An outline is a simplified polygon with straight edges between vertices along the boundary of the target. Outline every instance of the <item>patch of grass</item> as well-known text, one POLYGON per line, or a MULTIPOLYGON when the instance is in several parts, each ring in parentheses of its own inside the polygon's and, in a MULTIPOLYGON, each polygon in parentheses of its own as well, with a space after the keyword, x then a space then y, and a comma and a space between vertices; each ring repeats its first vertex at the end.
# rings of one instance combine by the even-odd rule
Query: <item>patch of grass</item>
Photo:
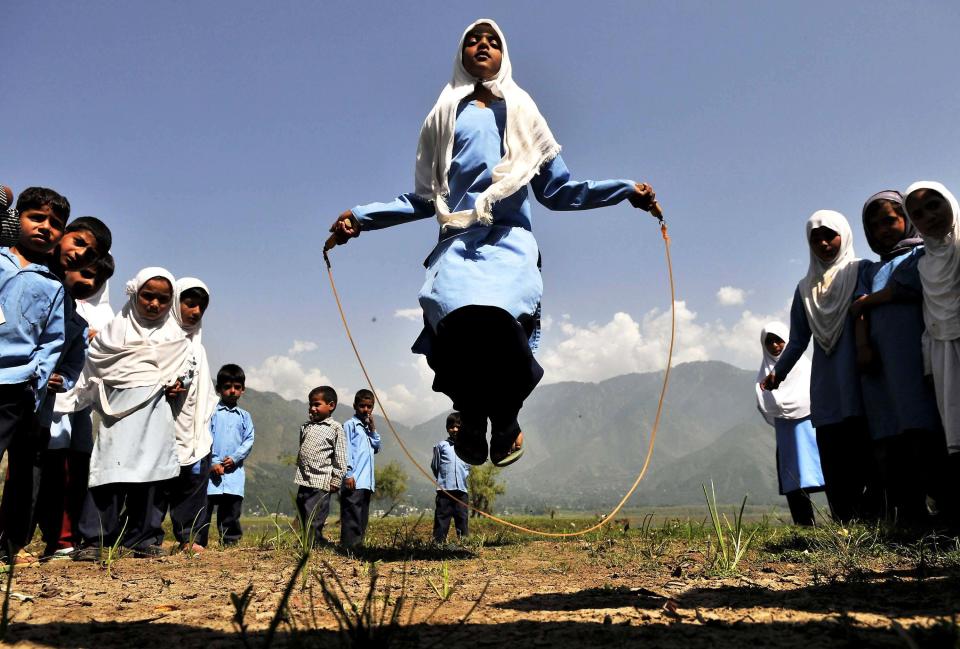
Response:
POLYGON ((716 545, 711 558, 708 550, 708 558, 712 568, 724 573, 731 573, 736 571, 737 567, 751 545, 760 527, 754 527, 752 531, 747 533, 743 518, 747 497, 744 497, 739 510, 731 523, 727 516, 718 512, 714 487, 711 480, 711 489, 708 495, 705 485, 702 485, 712 525, 712 542, 716 545))

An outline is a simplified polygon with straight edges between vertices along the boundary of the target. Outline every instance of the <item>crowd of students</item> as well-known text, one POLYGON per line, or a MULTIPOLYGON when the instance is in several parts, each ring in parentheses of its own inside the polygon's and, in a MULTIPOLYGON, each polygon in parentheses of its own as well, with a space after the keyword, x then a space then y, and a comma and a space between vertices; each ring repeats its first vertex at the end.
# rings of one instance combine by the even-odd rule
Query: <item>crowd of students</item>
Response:
POLYGON ((795 290, 788 328, 780 323, 769 323, 760 335, 764 359, 758 377, 758 407, 776 430, 778 476, 796 523, 814 524, 810 492, 825 491, 831 514, 838 521, 885 519, 905 528, 960 530, 960 243, 957 199, 941 183, 920 181, 901 192, 889 190, 872 195, 863 205, 862 222, 867 241, 879 260, 858 259, 854 253, 851 227, 842 213, 824 210, 816 212, 806 222, 805 236, 810 254, 809 269, 795 290), (802 356, 812 337, 814 342, 811 362, 802 356))

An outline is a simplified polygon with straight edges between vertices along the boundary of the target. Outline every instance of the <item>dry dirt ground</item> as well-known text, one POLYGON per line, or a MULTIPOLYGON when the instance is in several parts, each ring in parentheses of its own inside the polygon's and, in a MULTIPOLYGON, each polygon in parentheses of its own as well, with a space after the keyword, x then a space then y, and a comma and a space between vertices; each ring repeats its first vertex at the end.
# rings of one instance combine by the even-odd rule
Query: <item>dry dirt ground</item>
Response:
POLYGON ((735 573, 718 571, 712 562, 709 532, 659 533, 650 530, 612 531, 582 540, 544 541, 487 532, 462 547, 438 549, 427 544, 425 521, 418 530, 392 528, 375 537, 363 558, 349 557, 330 549, 315 550, 299 575, 291 581, 298 562, 295 540, 248 539, 249 547, 210 550, 198 558, 179 554, 157 559, 121 558, 108 566, 59 560, 17 571, 13 580, 5 642, 16 647, 134 647, 172 649, 248 646, 355 647, 451 646, 606 647, 631 646, 692 648, 722 646, 791 647, 958 647, 957 604, 960 600, 960 574, 955 539, 931 549, 920 543, 894 553, 871 538, 857 540, 852 553, 845 537, 817 541, 789 529, 767 530, 735 573), (322 592, 321 578, 348 610, 348 597, 362 607, 375 572, 372 619, 352 638, 338 632, 338 622, 322 592), (241 630, 230 595, 252 587, 241 630), (273 635, 268 631, 286 587, 293 583, 286 614, 273 635), (333 572, 340 579, 347 596, 333 582, 333 572))

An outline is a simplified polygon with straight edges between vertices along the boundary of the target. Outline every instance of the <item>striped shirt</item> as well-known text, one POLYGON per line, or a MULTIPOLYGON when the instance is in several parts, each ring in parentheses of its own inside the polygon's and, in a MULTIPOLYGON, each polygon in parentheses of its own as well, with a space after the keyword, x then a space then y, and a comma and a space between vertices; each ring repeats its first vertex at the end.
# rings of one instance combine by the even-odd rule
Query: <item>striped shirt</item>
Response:
POLYGON ((347 456, 346 437, 341 425, 330 417, 320 422, 308 422, 300 427, 300 444, 296 465, 295 484, 327 491, 340 488, 347 466, 347 456))

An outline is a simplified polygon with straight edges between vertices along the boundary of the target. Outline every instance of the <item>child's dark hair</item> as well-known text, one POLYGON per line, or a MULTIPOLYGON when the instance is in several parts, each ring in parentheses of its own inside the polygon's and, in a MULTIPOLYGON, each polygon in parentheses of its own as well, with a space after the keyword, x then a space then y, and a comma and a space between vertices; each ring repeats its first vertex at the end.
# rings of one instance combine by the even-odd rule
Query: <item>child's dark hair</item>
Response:
POLYGON ((52 189, 41 187, 30 187, 22 191, 17 200, 16 209, 19 214, 26 210, 39 209, 49 205, 55 215, 61 218, 66 222, 69 218, 70 212, 70 205, 67 199, 52 189))
POLYGON ((892 200, 883 199, 879 199, 871 202, 867 207, 865 211, 865 216, 867 220, 873 217, 883 205, 888 205, 895 211, 897 215, 906 220, 906 215, 903 204, 892 200))
POLYGON ((112 245, 112 235, 110 229, 98 218, 91 216, 83 216, 76 219, 67 225, 64 232, 67 233, 81 231, 86 231, 93 235, 96 242, 97 252, 101 256, 109 252, 112 245))
POLYGON ((182 302, 184 298, 194 298, 199 300, 202 304, 201 311, 205 311, 209 304, 209 294, 202 287, 193 287, 182 292, 180 296, 181 302, 182 302))
POLYGON ((115 269, 115 262, 113 257, 110 253, 106 253, 90 265, 96 271, 96 276, 95 283, 99 287, 114 275, 115 269))
POLYGON ((354 399, 354 404, 360 403, 363 400, 370 399, 368 400, 374 401, 374 395, 372 391, 368 389, 361 389, 356 392, 354 399))
POLYGON ((334 405, 338 403, 338 397, 336 391, 331 386, 318 386, 311 390, 308 395, 308 400, 312 400, 314 397, 319 395, 325 402, 334 404, 334 405))
POLYGON ((245 374, 243 370, 239 365, 233 364, 224 364, 217 373, 216 384, 217 390, 226 383, 239 383, 245 388, 245 374))
POLYGON ((461 416, 459 412, 453 412, 447 416, 445 428, 449 430, 452 426, 457 425, 458 427, 461 423, 461 416))

